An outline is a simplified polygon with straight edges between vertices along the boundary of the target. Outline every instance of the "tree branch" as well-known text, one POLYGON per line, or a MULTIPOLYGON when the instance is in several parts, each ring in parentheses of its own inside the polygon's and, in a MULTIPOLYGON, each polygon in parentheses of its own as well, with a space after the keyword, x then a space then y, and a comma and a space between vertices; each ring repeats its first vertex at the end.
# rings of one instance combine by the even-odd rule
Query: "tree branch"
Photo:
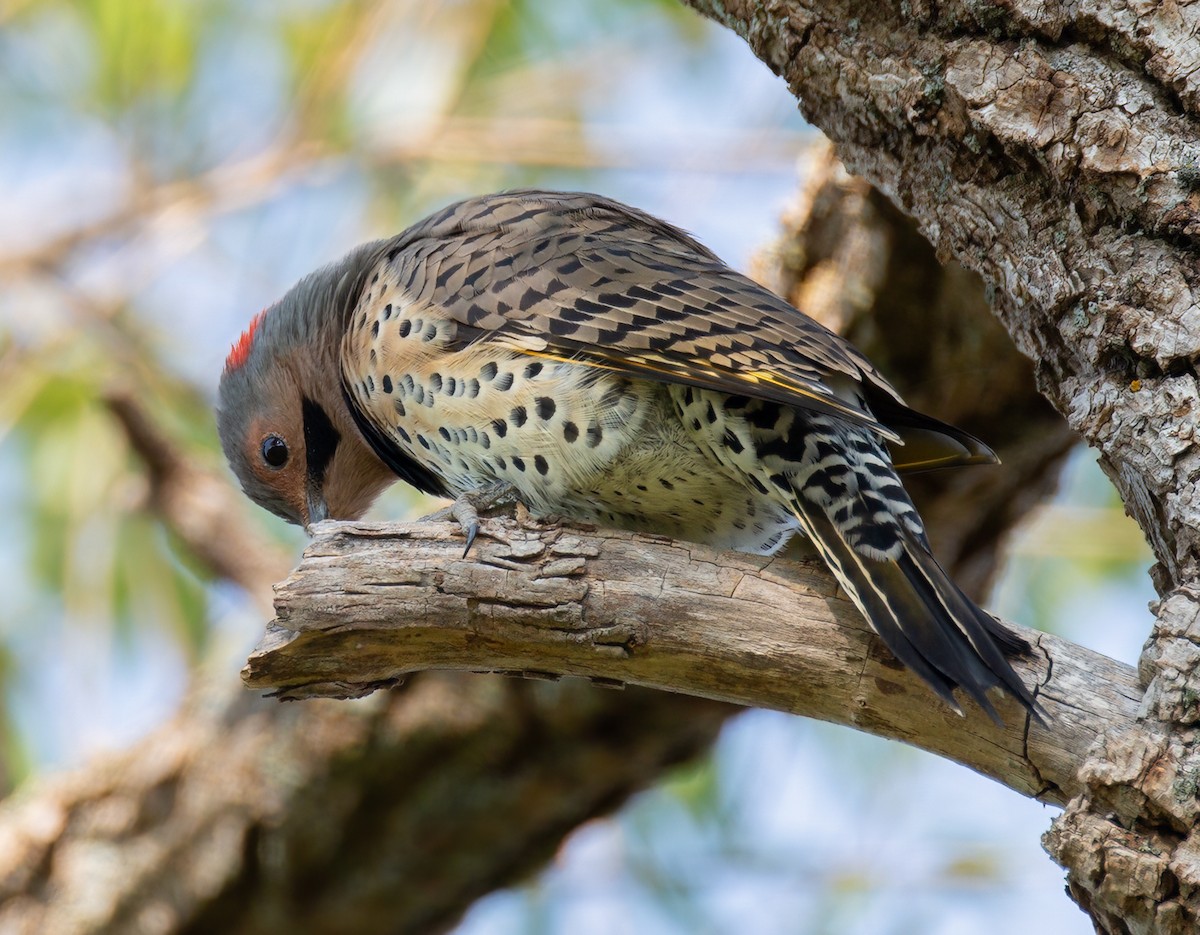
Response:
POLYGON ((485 528, 490 537, 464 559, 457 525, 427 522, 393 525, 323 523, 297 570, 276 589, 277 617, 242 674, 250 688, 275 689, 283 698, 356 696, 394 683, 408 673, 433 668, 580 676, 606 684, 632 684, 820 718, 896 739, 947 756, 1043 802, 1062 805, 1081 788, 1076 775, 1099 731, 1131 726, 1141 693, 1132 668, 1053 636, 1024 630, 1037 649, 1017 667, 1047 712, 1047 725, 1027 724, 1018 705, 1005 698, 998 705, 1006 724, 999 727, 972 705, 960 719, 890 655, 820 563, 745 555, 630 533, 569 527, 537 528, 527 520, 492 518, 485 528))

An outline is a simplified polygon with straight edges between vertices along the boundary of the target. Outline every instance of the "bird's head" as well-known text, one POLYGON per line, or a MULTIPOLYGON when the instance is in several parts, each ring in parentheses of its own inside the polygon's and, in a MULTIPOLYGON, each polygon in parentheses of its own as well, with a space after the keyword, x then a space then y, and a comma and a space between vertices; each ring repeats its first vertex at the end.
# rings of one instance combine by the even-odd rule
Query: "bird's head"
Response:
POLYGON ((258 504, 289 521, 306 527, 327 518, 352 519, 359 517, 395 476, 364 443, 344 400, 339 362, 340 344, 348 317, 378 256, 374 244, 358 248, 342 260, 303 279, 278 302, 257 315, 229 352, 219 386, 218 427, 223 449, 246 494, 258 504))

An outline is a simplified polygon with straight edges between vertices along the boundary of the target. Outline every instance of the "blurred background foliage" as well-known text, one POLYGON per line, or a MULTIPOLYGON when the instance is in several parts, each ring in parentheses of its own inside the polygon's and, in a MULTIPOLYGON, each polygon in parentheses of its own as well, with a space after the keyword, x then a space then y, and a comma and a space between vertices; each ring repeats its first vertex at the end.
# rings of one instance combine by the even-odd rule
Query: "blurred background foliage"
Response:
MULTIPOLYGON (((200 667, 233 677, 263 623, 248 598, 187 553, 150 508, 144 469, 104 400, 115 390, 132 394, 193 464, 223 472, 210 409, 225 350, 249 318, 305 273, 363 240, 392 233, 457 196, 519 185, 593 189, 634 203, 686 227, 739 267, 774 233, 774 219, 797 184, 794 161, 811 137, 785 88, 736 39, 671 0, 40 0, 0 1, 0 427, 0 581, 0 783, 5 790, 139 737, 170 715, 200 667)), ((1060 875, 1037 846, 1050 815, 958 767, 895 745, 763 711, 733 721, 711 757, 573 836, 541 879, 481 901, 462 924, 461 932, 1003 932, 1024 924, 1033 931, 1085 932, 1084 918, 1061 894, 1060 875)), ((1133 662, 1148 625, 1147 549, 1088 454, 1073 458, 1061 493, 1018 536, 992 606, 1000 613, 1133 662)), ((303 537, 246 503, 247 514, 293 552, 303 537)), ((398 489, 380 510, 403 516, 422 505, 398 489)))

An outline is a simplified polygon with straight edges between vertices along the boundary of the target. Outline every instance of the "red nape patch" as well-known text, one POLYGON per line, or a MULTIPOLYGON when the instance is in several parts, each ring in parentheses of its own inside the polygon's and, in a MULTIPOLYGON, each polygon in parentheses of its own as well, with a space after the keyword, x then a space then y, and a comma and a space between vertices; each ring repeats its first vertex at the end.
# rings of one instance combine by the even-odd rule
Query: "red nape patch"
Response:
POLYGON ((239 339, 232 347, 226 359, 225 366, 226 371, 234 371, 244 365, 250 353, 256 332, 265 316, 267 310, 263 310, 254 317, 239 339))

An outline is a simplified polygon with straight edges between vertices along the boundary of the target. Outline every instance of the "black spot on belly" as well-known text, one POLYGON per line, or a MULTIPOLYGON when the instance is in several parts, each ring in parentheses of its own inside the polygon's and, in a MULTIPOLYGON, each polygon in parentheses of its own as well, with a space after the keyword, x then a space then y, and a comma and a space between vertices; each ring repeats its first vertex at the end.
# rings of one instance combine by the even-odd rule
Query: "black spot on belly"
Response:
POLYGON ((393 312, 393 305, 389 303, 385 306, 383 316, 385 320, 389 320, 393 312))
POLYGON ((442 426, 443 427, 439 427, 438 431, 445 441, 449 442, 452 440, 451 435, 446 427, 442 426))
POLYGON ((706 414, 706 418, 709 424, 715 423, 717 419, 717 416, 711 401, 707 403, 706 414))
POLYGON ((480 377, 485 380, 492 380, 497 374, 498 368, 495 362, 488 362, 481 367, 480 373, 480 377))
POLYGON ((429 375, 429 388, 432 393, 440 392, 443 386, 443 379, 440 373, 435 372, 429 375))
POLYGON ((445 386, 447 394, 452 396, 455 395, 457 387, 457 382, 454 377, 447 377, 445 386))
POLYGON ((525 469, 525 464, 523 459, 518 456, 513 456, 512 459, 513 466, 518 470, 523 472, 525 469))
POLYGON ((659 482, 661 486, 668 490, 674 490, 674 484, 670 481, 664 478, 660 478, 659 482))
POLYGON ((586 431, 586 443, 588 448, 594 448, 598 446, 602 440, 603 436, 603 432, 601 428, 596 422, 590 423, 586 431))
POLYGON ((466 392, 469 398, 474 398, 478 396, 480 389, 480 381, 475 378, 471 378, 466 385, 466 392))
POLYGON ((723 445, 735 454, 739 454, 743 452, 744 446, 738 436, 731 430, 727 429, 724 434, 721 440, 723 445))
POLYGON ((578 428, 574 422, 566 421, 563 426, 563 432, 564 438, 568 443, 572 443, 577 440, 579 433, 578 428))
POLYGON ((398 399, 394 401, 394 406, 396 413, 399 417, 406 417, 406 408, 401 400, 398 399))
POLYGON ((556 404, 554 400, 548 397, 539 397, 536 402, 538 416, 543 420, 548 420, 552 418, 556 410, 556 404))
POLYGON ((417 441, 421 446, 427 450, 431 449, 430 445, 423 435, 419 434, 417 436, 417 441))
POLYGON ((399 324, 398 331, 399 337, 406 338, 410 333, 412 326, 412 322, 407 319, 403 319, 399 324))
POLYGON ((543 364, 540 362, 534 362, 527 365, 524 372, 525 377, 531 379, 540 374, 543 369, 543 364))
POLYGON ((524 425, 527 420, 527 413, 525 407, 519 406, 513 408, 510 413, 510 420, 515 426, 520 427, 524 425))
POLYGON ((390 375, 385 374, 382 379, 382 386, 384 393, 391 394, 393 390, 393 384, 390 375))
POLYGON ((372 337, 377 339, 379 332, 380 322, 377 318, 373 323, 371 329, 372 337))
POLYGON ((547 474, 549 469, 547 461, 545 457, 539 454, 534 457, 534 465, 537 472, 543 476, 547 474))
POLYGON ((507 391, 513 384, 513 375, 510 371, 499 375, 495 378, 494 387, 500 391, 507 391))
POLYGON ((494 419, 491 424, 493 430, 501 438, 505 437, 507 433, 507 424, 505 420, 501 419, 494 419))

